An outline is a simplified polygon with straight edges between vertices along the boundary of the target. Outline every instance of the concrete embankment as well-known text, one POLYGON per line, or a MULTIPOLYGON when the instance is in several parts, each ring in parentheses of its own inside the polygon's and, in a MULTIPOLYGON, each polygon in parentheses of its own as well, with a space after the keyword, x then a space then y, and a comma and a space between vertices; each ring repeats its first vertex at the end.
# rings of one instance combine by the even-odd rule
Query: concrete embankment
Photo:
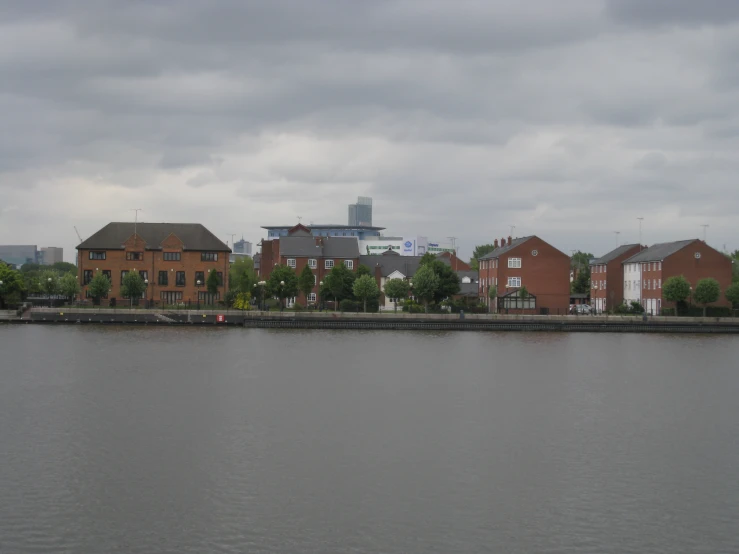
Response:
POLYGON ((458 315, 387 313, 374 314, 319 312, 261 312, 180 310, 176 311, 109 309, 64 309, 34 308, 24 314, 23 318, 13 318, 4 321, 19 323, 52 324, 108 324, 161 326, 174 325, 221 326, 225 325, 258 328, 314 329, 418 330, 536 331, 587 332, 725 333, 739 333, 739 318, 691 318, 659 317, 588 316, 555 316, 470 314, 462 318, 458 315))

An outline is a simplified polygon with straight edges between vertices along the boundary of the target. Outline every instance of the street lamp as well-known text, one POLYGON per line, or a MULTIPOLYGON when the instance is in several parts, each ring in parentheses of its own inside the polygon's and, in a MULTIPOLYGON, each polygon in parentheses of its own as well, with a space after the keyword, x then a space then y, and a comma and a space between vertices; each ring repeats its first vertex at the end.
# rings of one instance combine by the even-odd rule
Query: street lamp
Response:
MULTIPOLYGON (((147 277, 145 280, 144 278, 145 288, 145 297, 148 297, 148 286, 149 282, 147 277)), ((146 307, 148 308, 149 306, 147 305, 146 307)), ((148 303, 148 300, 147 301, 148 303)))
POLYGON ((322 305, 322 297, 321 290, 324 284, 323 280, 319 281, 318 298, 319 311, 322 311, 323 306, 322 305))
POLYGON ((2 289, 3 283, 2 279, 1 281, 0 279, 0 307, 4 306, 2 289))
MULTIPOLYGON (((197 309, 199 312, 200 308, 200 294, 199 290, 196 290, 197 294, 198 294, 197 305, 197 309)), ((196 282, 196 286, 199 288, 201 285, 201 280, 198 279, 196 282)))
POLYGON ((596 311, 597 296, 598 286, 597 284, 593 284, 593 288, 594 292, 593 294, 592 311, 592 315, 596 315, 596 311))
POLYGON ((283 292, 283 288, 285 284, 284 280, 283 280, 281 281, 280 282, 280 311, 282 312, 284 309, 284 300, 282 296, 283 292))
POLYGON ((47 280, 48 284, 47 291, 48 291, 49 299, 49 306, 51 309, 52 305, 51 292, 51 287, 52 279, 50 276, 47 280))

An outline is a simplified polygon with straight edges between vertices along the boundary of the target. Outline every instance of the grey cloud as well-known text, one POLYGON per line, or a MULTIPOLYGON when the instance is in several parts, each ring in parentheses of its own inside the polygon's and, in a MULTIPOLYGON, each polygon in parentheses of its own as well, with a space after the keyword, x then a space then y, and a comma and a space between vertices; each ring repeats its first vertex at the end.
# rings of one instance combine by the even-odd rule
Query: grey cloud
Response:
POLYGON ((709 24, 719 25, 728 24, 739 20, 739 3, 733 0, 703 0, 699 1, 689 0, 607 0, 607 13, 617 21, 628 24, 676 24, 688 26, 695 26, 709 24))

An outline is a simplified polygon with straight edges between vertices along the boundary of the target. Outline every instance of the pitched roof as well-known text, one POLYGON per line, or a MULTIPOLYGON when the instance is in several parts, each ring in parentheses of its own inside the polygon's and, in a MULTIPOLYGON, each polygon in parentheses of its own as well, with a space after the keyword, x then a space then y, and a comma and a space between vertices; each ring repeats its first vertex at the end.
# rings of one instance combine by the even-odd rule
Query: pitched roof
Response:
POLYGON ((201 224, 197 223, 151 223, 113 222, 108 224, 77 246, 76 249, 95 249, 106 250, 123 249, 123 245, 134 233, 134 228, 137 235, 146 242, 148 250, 161 249, 161 243, 172 234, 178 237, 183 243, 183 249, 188 250, 216 251, 231 252, 227 245, 201 224))
MULTIPOLYGON (((374 268, 379 265, 381 268, 381 277, 387 277, 395 271, 400 271, 406 278, 410 278, 414 276, 419 267, 422 256, 407 256, 385 255, 361 255, 359 258, 361 264, 365 265, 374 271, 374 268)), ((450 265, 448 259, 440 258, 438 259, 447 265, 450 265)))
POLYGON ((510 243, 505 246, 497 248, 491 252, 480 258, 480 260, 495 259, 515 248, 522 244, 534 236, 526 236, 528 237, 514 238, 510 243))
POLYGON ((627 245, 622 245, 611 251, 601 257, 590 260, 590 265, 597 265, 604 264, 608 263, 629 251, 631 249, 640 245, 636 244, 629 244, 627 245))
POLYGON ((286 256, 342 258, 355 258, 359 257, 359 249, 357 237, 321 237, 316 245, 316 237, 312 236, 288 236, 279 238, 280 256, 286 256))
POLYGON ((694 242, 699 239, 692 239, 688 240, 678 241, 656 244, 625 260, 621 263, 635 263, 653 261, 661 261, 680 250, 686 246, 694 242))

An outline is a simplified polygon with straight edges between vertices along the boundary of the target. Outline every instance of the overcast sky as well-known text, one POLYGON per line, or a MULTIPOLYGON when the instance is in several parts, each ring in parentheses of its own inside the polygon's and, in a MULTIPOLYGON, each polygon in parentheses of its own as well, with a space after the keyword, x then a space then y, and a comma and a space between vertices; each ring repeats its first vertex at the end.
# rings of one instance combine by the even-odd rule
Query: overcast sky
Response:
POLYGON ((255 242, 265 235, 260 226, 312 221, 346 223, 347 205, 363 194, 374 198, 374 224, 385 226, 388 234, 458 237, 462 255, 468 258, 474 245, 508 235, 537 234, 563 250, 582 249, 601 255, 616 245, 616 230, 622 243, 638 241, 638 217, 644 217, 644 243, 702 237, 701 224, 710 224, 707 241, 716 247, 739 248, 736 219, 739 208, 739 6, 738 0, 322 0, 128 0, 74 0, 34 1, 0 0, 0 243, 65 247, 65 260, 74 260, 75 224, 85 239, 109 221, 133 220, 132 208, 143 208, 140 221, 202 222, 224 241, 231 232, 255 242))

